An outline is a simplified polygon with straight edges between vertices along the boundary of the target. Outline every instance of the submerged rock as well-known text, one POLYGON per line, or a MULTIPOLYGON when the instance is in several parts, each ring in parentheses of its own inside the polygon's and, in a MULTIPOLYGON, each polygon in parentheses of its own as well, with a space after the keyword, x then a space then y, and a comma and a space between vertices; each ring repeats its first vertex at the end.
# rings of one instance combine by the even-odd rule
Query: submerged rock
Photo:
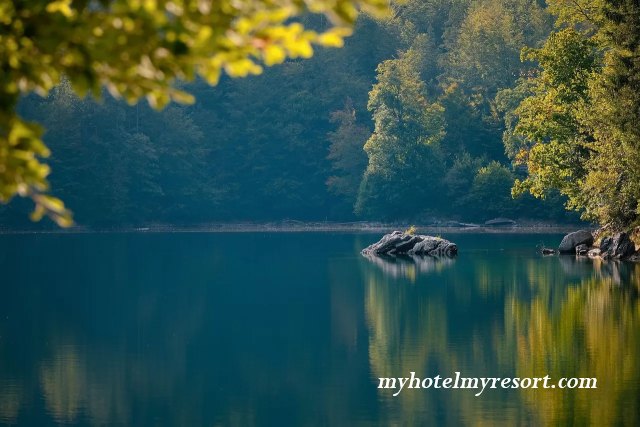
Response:
POLYGON ((457 245, 447 240, 442 238, 423 235, 414 235, 405 233, 398 231, 394 231, 393 233, 385 235, 379 242, 373 244, 361 251, 363 255, 405 254, 416 255, 443 256, 453 256, 457 255, 457 245))
POLYGON ((542 249, 542 254, 545 255, 552 255, 556 254, 556 251, 553 249, 548 248, 544 247, 542 249))
POLYGON ((495 227, 506 226, 514 226, 518 224, 514 221, 510 219, 504 218, 497 218, 485 222, 485 226, 495 227))
POLYGON ((456 221, 448 220, 450 221, 437 220, 433 219, 435 220, 428 221, 423 224, 433 227, 454 228, 461 228, 473 226, 477 226, 478 225, 464 223, 456 221))
POLYGON ((571 253, 575 253, 576 247, 582 245, 591 246, 594 240, 592 235, 589 230, 580 230, 569 234, 564 237, 559 247, 558 251, 562 254, 571 253))
POLYGON ((587 245, 583 244, 579 245, 575 248, 577 256, 578 255, 587 255, 589 251, 589 247, 587 245))

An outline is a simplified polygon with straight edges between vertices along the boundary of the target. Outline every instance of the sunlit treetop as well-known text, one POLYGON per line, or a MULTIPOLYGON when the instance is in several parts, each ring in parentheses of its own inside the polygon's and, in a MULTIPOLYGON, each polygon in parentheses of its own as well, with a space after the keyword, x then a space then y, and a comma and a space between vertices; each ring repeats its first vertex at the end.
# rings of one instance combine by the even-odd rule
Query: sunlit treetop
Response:
POLYGON ((192 96, 173 87, 175 80, 192 80, 198 75, 214 86, 223 71, 234 78, 260 73, 263 67, 281 63, 288 58, 307 58, 313 55, 312 44, 340 47, 348 35, 359 11, 380 15, 388 9, 389 0, 99 0, 0 0, 0 201, 7 202, 16 194, 31 197, 37 205, 32 217, 36 221, 46 214, 63 226, 72 224, 71 216, 60 200, 43 194, 48 188, 49 167, 39 162, 38 157, 48 157, 49 151, 40 138, 43 130, 35 124, 23 121, 14 111, 20 97, 33 91, 44 96, 65 77, 80 96, 90 93, 98 99, 104 86, 112 96, 134 104, 143 96, 155 108, 161 108, 172 100, 179 102, 193 102, 192 96), (322 34, 307 30, 293 18, 306 13, 324 14, 333 25, 322 34))
POLYGON ((557 16, 556 25, 561 26, 570 25, 590 33, 595 29, 601 27, 604 19, 603 12, 603 0, 549 0, 548 4, 550 12, 557 16))

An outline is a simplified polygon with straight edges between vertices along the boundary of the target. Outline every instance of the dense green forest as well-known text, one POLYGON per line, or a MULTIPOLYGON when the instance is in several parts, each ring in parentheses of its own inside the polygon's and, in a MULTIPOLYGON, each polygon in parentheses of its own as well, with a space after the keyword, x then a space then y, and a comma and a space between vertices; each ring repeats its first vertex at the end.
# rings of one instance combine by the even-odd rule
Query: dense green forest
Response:
MULTIPOLYGON (((580 193, 565 169, 580 169, 586 178, 585 165, 574 161, 574 156, 589 156, 590 150, 581 145, 567 158, 565 168, 546 165, 547 175, 539 173, 540 151, 534 142, 589 135, 577 121, 574 109, 556 120, 545 120, 547 129, 536 128, 544 103, 534 97, 545 97, 562 82, 550 78, 554 64, 563 63, 568 72, 582 73, 582 84, 571 74, 570 95, 559 95, 565 106, 579 98, 596 68, 602 69, 601 27, 567 15, 568 6, 558 3, 550 7, 537 0, 410 0, 394 7, 394 14, 383 19, 360 14, 354 34, 341 49, 319 48, 311 59, 295 59, 265 70, 262 75, 236 79, 223 77, 215 88, 200 80, 181 88, 197 98, 193 105, 172 104, 158 113, 143 102, 133 107, 105 95, 103 102, 78 99, 68 83, 57 87, 45 98, 32 94, 22 99, 18 111, 25 117, 42 123, 48 131, 43 138, 53 153, 50 159, 52 194, 64 200, 79 225, 99 226, 244 220, 371 220, 427 222, 435 218, 479 222, 499 216, 557 222, 579 221, 580 213, 565 210, 565 204, 588 213, 587 219, 603 220, 588 203, 594 196, 580 193), (582 69, 547 51, 572 43, 568 49, 583 46, 587 57, 574 58, 582 69), (521 197, 512 198, 513 183, 521 197)), ((30 223, 24 214, 31 208, 20 201, 1 207, 1 225, 23 227, 30 223)), ((637 187, 630 177, 625 208, 627 222, 637 216, 637 187)), ((322 16, 304 16, 304 26, 321 31, 329 25, 322 16)), ((591 96, 591 106, 602 105, 591 96)))

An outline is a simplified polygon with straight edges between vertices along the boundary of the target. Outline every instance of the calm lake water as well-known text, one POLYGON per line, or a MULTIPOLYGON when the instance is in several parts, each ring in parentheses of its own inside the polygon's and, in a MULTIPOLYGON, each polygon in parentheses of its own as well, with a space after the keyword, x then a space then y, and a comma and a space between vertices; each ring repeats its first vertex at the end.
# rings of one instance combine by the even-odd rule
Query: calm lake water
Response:
POLYGON ((37 426, 177 426, 326 425, 331 426, 449 424, 588 424, 640 424, 640 324, 639 305, 640 265, 561 257, 543 257, 534 251, 541 239, 548 246, 558 246, 560 235, 443 235, 460 246, 457 259, 423 259, 363 258, 358 251, 380 238, 379 234, 272 233, 230 234, 174 234, 0 235, 0 425, 37 426), (597 377, 597 389, 487 389, 477 398, 470 389, 404 389, 398 396, 377 387, 379 377, 435 377, 454 377, 457 370, 465 377, 551 377, 554 383, 564 377, 597 377))

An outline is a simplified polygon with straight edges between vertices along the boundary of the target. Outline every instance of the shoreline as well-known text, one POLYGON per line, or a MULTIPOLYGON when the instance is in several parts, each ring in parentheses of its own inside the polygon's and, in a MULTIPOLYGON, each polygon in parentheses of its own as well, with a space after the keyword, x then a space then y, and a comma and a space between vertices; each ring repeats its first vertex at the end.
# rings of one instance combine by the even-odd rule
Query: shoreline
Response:
MULTIPOLYGON (((184 226, 164 224, 150 224, 144 227, 129 227, 95 228, 76 226, 69 229, 21 230, 0 230, 0 234, 96 234, 155 233, 279 233, 314 232, 357 233, 363 234, 386 233, 398 230, 403 231, 412 226, 411 224, 392 224, 365 222, 341 223, 319 222, 282 221, 269 223, 221 223, 199 224, 184 226)), ((520 224, 512 226, 454 226, 418 225, 414 224, 420 233, 427 234, 565 234, 580 229, 591 228, 584 225, 531 224, 520 224)))

